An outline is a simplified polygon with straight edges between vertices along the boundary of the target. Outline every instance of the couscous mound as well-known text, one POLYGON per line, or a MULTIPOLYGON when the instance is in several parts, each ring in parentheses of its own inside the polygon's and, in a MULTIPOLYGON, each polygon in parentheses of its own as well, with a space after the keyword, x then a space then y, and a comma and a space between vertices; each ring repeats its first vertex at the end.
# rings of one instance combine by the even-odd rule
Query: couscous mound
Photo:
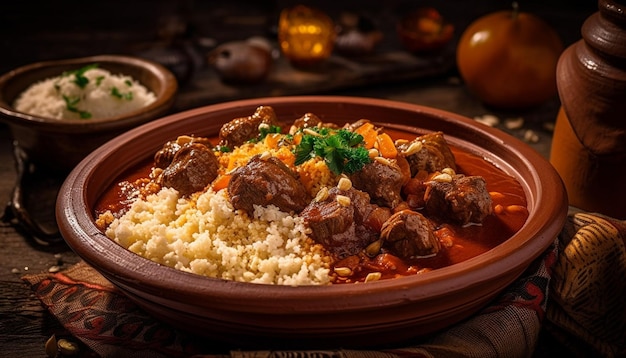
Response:
MULTIPOLYGON (((109 211, 100 215, 98 224, 104 228, 107 236, 129 250, 155 262, 184 271, 206 276, 244 282, 284 285, 322 285, 330 283, 331 258, 322 246, 312 240, 302 218, 297 215, 280 211, 274 206, 264 207, 256 206, 252 217, 240 210, 235 210, 229 200, 226 188, 214 189, 210 187, 186 198, 171 188, 163 187, 157 192, 137 199, 123 215, 116 217, 109 211)), ((216 154, 222 168, 221 175, 227 175, 229 171, 244 164, 254 155, 268 151, 298 172, 312 197, 322 186, 335 185, 338 179, 319 158, 313 158, 302 165, 294 166, 294 155, 286 146, 277 146, 273 135, 258 143, 247 143, 227 152, 216 154)))

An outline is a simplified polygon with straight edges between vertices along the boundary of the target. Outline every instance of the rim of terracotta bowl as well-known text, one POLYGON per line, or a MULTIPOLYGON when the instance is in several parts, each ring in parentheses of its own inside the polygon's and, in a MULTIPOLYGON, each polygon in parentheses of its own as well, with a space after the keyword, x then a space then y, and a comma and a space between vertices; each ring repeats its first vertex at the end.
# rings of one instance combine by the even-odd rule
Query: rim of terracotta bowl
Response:
MULTIPOLYGON (((237 312, 271 312, 275 314, 326 313, 333 311, 373 310, 382 306, 402 306, 408 302, 432 300, 493 280, 497 281, 514 272, 514 277, 500 283, 502 289, 512 282, 553 243, 564 223, 567 212, 567 198, 560 177, 546 159, 525 143, 501 131, 478 123, 464 116, 424 106, 381 99, 335 96, 289 96, 242 100, 203 107, 168 116, 144 125, 119 136, 93 152, 72 171, 63 185, 57 201, 57 219, 61 231, 68 245, 87 262, 113 281, 119 283, 136 295, 180 296, 203 306, 237 312), (359 116, 381 123, 380 118, 368 118, 366 108, 377 108, 390 113, 396 111, 411 112, 436 121, 439 128, 457 128, 458 132, 446 136, 453 144, 475 153, 484 152, 480 145, 500 148, 503 159, 492 153, 484 153, 485 158, 515 176, 525 188, 530 216, 521 229, 505 242, 485 253, 460 263, 423 274, 355 285, 343 284, 324 286, 285 286, 245 283, 205 277, 163 266, 135 254, 113 242, 95 226, 92 211, 95 199, 127 167, 132 167, 160 147, 145 148, 143 152, 125 154, 138 157, 119 168, 117 175, 100 170, 100 163, 124 154, 124 146, 134 141, 150 142, 156 131, 168 131, 174 137, 188 133, 185 123, 191 120, 205 120, 207 132, 216 134, 221 124, 211 122, 212 112, 232 113, 232 118, 240 117, 243 108, 249 116, 258 105, 274 106, 277 112, 289 112, 296 108, 310 108, 310 112, 317 114, 316 106, 358 107, 363 109, 359 116)), ((297 118, 305 113, 291 113, 297 118)))
POLYGON ((42 130, 52 132, 91 132, 132 126, 163 115, 173 104, 178 87, 177 81, 173 73, 162 65, 153 61, 137 57, 125 55, 105 54, 93 56, 66 59, 43 61, 22 66, 8 72, 0 77, 0 116, 7 120, 10 124, 22 126, 37 130, 42 130), (30 114, 18 111, 13 107, 13 103, 18 96, 32 84, 59 75, 65 71, 75 70, 79 68, 94 63, 98 63, 100 68, 106 69, 115 74, 129 75, 155 93, 156 100, 148 106, 114 117, 83 120, 62 120, 30 114))

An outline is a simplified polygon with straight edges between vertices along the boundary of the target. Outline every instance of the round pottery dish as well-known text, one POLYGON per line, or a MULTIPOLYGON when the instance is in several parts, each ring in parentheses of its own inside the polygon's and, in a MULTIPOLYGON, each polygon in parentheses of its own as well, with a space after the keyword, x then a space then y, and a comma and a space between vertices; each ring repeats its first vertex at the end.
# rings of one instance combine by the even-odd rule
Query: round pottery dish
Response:
POLYGON ((30 162, 49 168, 68 172, 90 152, 110 139, 134 127, 164 115, 172 106, 178 86, 174 75, 164 67, 151 61, 135 57, 115 55, 100 55, 88 57, 33 63, 13 70, 0 77, 0 119, 8 124, 15 143, 25 154, 30 162), (156 100, 149 105, 121 116, 111 118, 76 120, 62 120, 38 116, 20 112, 13 107, 14 102, 18 96, 30 86, 38 82, 61 75, 64 71, 75 71, 90 64, 98 64, 99 68, 107 70, 114 74, 129 75, 155 94, 156 100))
POLYGON ((297 96, 291 97, 250 99, 208 106, 168 116, 142 126, 117 137, 94 151, 73 170, 62 186, 57 203, 57 218, 62 235, 73 250, 114 284, 132 300, 155 317, 182 329, 222 342, 226 348, 356 348, 389 345, 428 335, 460 321, 478 311, 523 273, 526 268, 549 247, 561 229, 567 213, 567 199, 561 180, 549 163, 530 147, 509 135, 456 114, 412 104, 368 98, 324 96, 297 96), (98 199, 124 172, 150 158, 164 143, 181 135, 216 136, 221 126, 234 118, 249 116, 260 105, 273 107, 280 121, 290 122, 310 112, 327 121, 343 124, 365 118, 384 126, 420 134, 443 130, 449 143, 484 158, 519 181, 527 197, 529 216, 519 231, 495 248, 468 260, 423 274, 364 283, 315 286, 286 286, 246 283, 203 277, 163 266, 128 251, 105 236, 94 224, 94 208, 98 199))

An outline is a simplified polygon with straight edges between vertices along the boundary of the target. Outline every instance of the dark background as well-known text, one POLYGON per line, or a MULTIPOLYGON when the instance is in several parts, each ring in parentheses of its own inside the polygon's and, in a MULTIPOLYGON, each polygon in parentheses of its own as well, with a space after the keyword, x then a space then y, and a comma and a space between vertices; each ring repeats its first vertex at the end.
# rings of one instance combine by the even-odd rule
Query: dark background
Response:
MULTIPOLYGON (((2 49, 0 59, 0 74, 16 67, 37 61, 107 53, 130 54, 141 54, 157 47, 171 45, 172 39, 190 41, 201 54, 217 44, 233 40, 242 40, 254 35, 274 38, 278 15, 283 7, 298 4, 307 4, 321 9, 336 19, 341 12, 346 11, 370 17, 387 36, 380 46, 381 51, 397 49, 401 47, 394 30, 396 23, 409 9, 422 6, 433 6, 447 19, 455 25, 457 38, 465 27, 473 20, 489 12, 511 8, 511 2, 503 0, 487 0, 473 1, 457 0, 435 1, 368 0, 328 1, 243 0, 217 1, 170 0, 50 1, 23 0, 4 2, 0 14, 0 45, 2 49)), ((520 10, 537 14, 553 26, 557 31, 566 45, 580 39, 580 26, 586 17, 597 10, 597 1, 581 1, 519 0, 520 10)))

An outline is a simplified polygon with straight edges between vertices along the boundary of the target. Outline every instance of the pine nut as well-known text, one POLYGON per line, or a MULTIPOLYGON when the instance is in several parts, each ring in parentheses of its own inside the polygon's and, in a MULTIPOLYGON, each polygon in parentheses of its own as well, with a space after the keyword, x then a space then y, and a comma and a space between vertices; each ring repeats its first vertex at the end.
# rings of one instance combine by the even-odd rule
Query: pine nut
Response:
POLYGON ((386 158, 382 157, 378 156, 380 157, 376 157, 373 159, 381 164, 389 166, 391 165, 391 162, 386 158))
POLYGON ((351 200, 349 197, 342 195, 336 195, 336 200, 340 205, 345 207, 350 206, 351 202, 351 200))
POLYGON ((313 130, 308 128, 304 128, 303 131, 303 133, 314 136, 319 137, 321 137, 321 134, 313 130))
POLYGON ((456 175, 456 174, 455 170, 449 167, 445 167, 447 168, 442 169, 442 173, 450 175, 451 177, 456 175))
POLYGON ((381 272, 370 272, 366 277, 364 281, 364 282, 368 283, 366 282, 379 281, 382 276, 381 272))
POLYGON ((420 141, 414 141, 409 145, 407 149, 403 151, 403 154, 406 156, 412 155, 422 150, 423 146, 422 142, 420 141))
POLYGON ((272 157, 272 154, 268 151, 264 151, 264 152, 260 154, 260 159, 265 161, 272 157))
POLYGON ((349 190, 352 188, 352 184, 351 180, 345 177, 341 177, 343 178, 340 178, 338 183, 337 186, 339 190, 345 191, 349 190))
POLYGON ((437 175, 432 178, 433 181, 444 182, 452 182, 452 176, 446 173, 442 173, 437 175))
POLYGON ((350 268, 346 267, 335 267, 334 270, 334 272, 338 274, 339 276, 346 277, 352 275, 352 271, 350 268))
POLYGON ((320 202, 325 200, 328 198, 329 194, 328 188, 326 187, 322 187, 317 193, 315 199, 314 199, 316 202, 320 202))

